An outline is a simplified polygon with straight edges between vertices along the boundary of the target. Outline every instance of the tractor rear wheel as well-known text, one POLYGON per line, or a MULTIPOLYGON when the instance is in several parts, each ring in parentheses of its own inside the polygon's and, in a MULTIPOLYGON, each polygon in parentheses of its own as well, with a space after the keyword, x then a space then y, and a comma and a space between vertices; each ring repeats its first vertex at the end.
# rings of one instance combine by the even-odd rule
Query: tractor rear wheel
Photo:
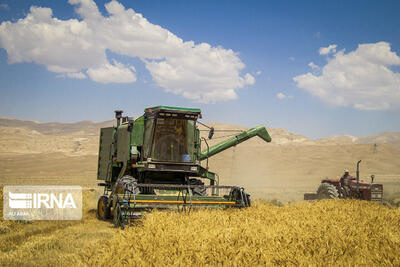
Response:
POLYGON ((318 189, 317 192, 318 199, 334 199, 339 197, 339 194, 336 187, 334 185, 327 183, 321 183, 321 184, 318 189))
POLYGON ((111 215, 111 210, 108 204, 108 197, 104 195, 100 197, 98 201, 97 211, 97 215, 98 219, 103 220, 105 220, 110 219, 111 215))

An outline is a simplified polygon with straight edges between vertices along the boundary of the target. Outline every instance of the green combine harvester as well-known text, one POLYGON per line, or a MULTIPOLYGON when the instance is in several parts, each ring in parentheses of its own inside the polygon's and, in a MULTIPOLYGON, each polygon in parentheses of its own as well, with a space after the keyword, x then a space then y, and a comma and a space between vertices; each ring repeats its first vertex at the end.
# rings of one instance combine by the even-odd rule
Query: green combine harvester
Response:
MULTIPOLYGON (((97 179, 102 181, 98 186, 104 186, 104 194, 98 199, 97 217, 102 220, 113 219, 116 226, 123 227, 132 220, 141 216, 145 211, 156 208, 161 209, 189 210, 196 207, 222 208, 233 207, 250 207, 250 195, 246 193, 242 187, 234 186, 223 186, 219 185, 218 175, 208 170, 208 158, 257 135, 268 143, 272 140, 264 126, 258 126, 238 134, 213 146, 209 146, 206 138, 200 136, 200 131, 196 124, 203 124, 197 121, 201 116, 201 109, 160 106, 145 109, 145 114, 135 119, 121 116, 123 112, 119 110, 115 111, 117 126, 113 127, 102 128, 100 132, 100 138, 97 179), (206 185, 201 179, 208 179, 210 184, 206 185), (201 161, 206 161, 202 166, 201 161)), ((210 129, 208 139, 213 138, 214 128, 206 126, 210 129)))

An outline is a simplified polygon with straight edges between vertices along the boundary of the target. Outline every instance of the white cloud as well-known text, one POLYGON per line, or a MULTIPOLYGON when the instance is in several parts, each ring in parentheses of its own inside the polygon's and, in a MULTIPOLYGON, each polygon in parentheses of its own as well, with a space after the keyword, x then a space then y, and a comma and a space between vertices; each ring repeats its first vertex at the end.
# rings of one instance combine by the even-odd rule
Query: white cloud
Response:
POLYGON ((114 65, 107 63, 97 68, 89 68, 87 73, 92 80, 96 82, 103 83, 130 83, 136 81, 136 75, 134 74, 135 70, 133 67, 128 67, 114 60, 114 65))
POLYGON ((314 96, 326 103, 333 106, 352 106, 357 109, 362 110, 380 110, 400 108, 400 73, 393 71, 390 67, 400 65, 400 58, 396 53, 391 51, 390 44, 385 42, 367 44, 360 44, 356 50, 346 54, 342 51, 337 52, 322 69, 320 76, 310 73, 300 75, 293 78, 298 87, 307 91, 314 96))
POLYGON ((312 62, 311 62, 307 65, 310 67, 314 70, 320 69, 319 68, 319 66, 312 62))
POLYGON ((284 99, 292 99, 293 97, 293 95, 285 95, 284 93, 280 92, 276 94, 276 97, 281 100, 284 99))
POLYGON ((245 66, 234 51, 217 46, 213 47, 206 43, 195 44, 192 40, 185 42, 174 34, 158 25, 152 24, 140 14, 131 9, 127 9, 117 1, 111 1, 105 5, 108 15, 104 16, 100 13, 96 4, 91 0, 69 0, 69 3, 76 6, 75 10, 83 20, 72 19, 64 20, 53 17, 51 8, 32 7, 26 17, 15 22, 6 21, 0 24, 0 47, 7 51, 9 63, 32 62, 46 66, 48 70, 74 78, 82 78, 86 73, 94 81, 103 83, 120 82, 124 83, 136 81, 135 71, 117 62, 111 63, 107 57, 106 50, 122 55, 141 59, 152 76, 154 81, 166 91, 182 95, 187 98, 205 103, 228 100, 237 98, 236 90, 255 83, 255 78, 247 73, 241 74, 245 66))
POLYGON ((280 92, 281 93, 279 93, 275 96, 279 99, 283 99, 288 97, 284 94, 280 92))
POLYGON ((86 77, 87 76, 83 73, 81 72, 77 72, 73 73, 66 73, 67 76, 71 78, 80 79, 85 79, 86 77))
POLYGON ((82 72, 67 72, 65 73, 60 73, 55 76, 58 78, 69 78, 80 79, 84 79, 88 77, 82 72))
POLYGON ((257 71, 256 74, 258 76, 262 74, 262 71, 257 71))
POLYGON ((30 13, 23 19, 21 19, 14 23, 8 21, 4 22, 0 25, 0 47, 6 49, 9 63, 32 62, 45 65, 49 71, 61 73, 66 72, 78 72, 89 67, 101 65, 107 62, 106 56, 104 48, 101 44, 96 44, 96 39, 93 31, 85 21, 79 21, 74 19, 68 20, 59 20, 52 17, 52 10, 48 8, 30 7, 30 13))
POLYGON ((335 53, 336 51, 337 44, 336 46, 336 44, 332 44, 327 47, 321 47, 319 50, 319 54, 322 55, 327 55, 331 53, 335 53))
POLYGON ((212 103, 222 100, 229 100, 238 98, 234 88, 240 88, 246 85, 254 84, 255 78, 247 73, 243 78, 239 74, 239 70, 243 69, 244 65, 232 50, 228 50, 217 47, 211 47, 209 44, 203 43, 196 46, 191 42, 184 44, 184 51, 183 55, 166 57, 165 61, 146 61, 146 67, 150 72, 154 80, 168 92, 182 95, 186 98, 198 101, 204 103, 212 103))
POLYGON ((244 79, 245 77, 244 82, 244 84, 249 85, 253 85, 255 83, 255 79, 254 76, 250 75, 252 74, 246 73, 244 79))
POLYGON ((289 60, 293 62, 295 61, 295 58, 293 57, 289 57, 289 60))

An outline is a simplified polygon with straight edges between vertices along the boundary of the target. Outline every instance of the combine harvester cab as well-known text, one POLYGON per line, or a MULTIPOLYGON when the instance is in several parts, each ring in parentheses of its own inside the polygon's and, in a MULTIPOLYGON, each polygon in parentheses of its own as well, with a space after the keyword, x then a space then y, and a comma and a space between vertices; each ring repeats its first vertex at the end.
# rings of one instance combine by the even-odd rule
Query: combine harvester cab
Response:
MULTIPOLYGON (((258 126, 238 134, 213 146, 209 147, 206 139, 200 136, 200 131, 197 126, 197 119, 202 117, 199 109, 160 106, 145 109, 144 115, 135 119, 122 116, 122 111, 115 111, 118 126, 114 127, 101 128, 100 137, 97 179, 103 182, 98 184, 104 187, 104 194, 99 198, 97 213, 99 219, 105 220, 113 217, 116 226, 123 226, 130 220, 140 216, 145 211, 153 208, 182 210, 198 207, 220 208, 235 207, 250 207, 250 197, 241 186, 220 186, 218 180, 218 175, 208 170, 208 158, 257 135, 268 143, 272 140, 264 126, 258 126), (206 185, 201 179, 208 179, 210 184, 206 185), (202 142, 207 146, 201 151, 202 142), (206 159, 205 168, 200 164, 206 159)), ((215 130, 211 127, 209 135, 210 140, 215 130)))

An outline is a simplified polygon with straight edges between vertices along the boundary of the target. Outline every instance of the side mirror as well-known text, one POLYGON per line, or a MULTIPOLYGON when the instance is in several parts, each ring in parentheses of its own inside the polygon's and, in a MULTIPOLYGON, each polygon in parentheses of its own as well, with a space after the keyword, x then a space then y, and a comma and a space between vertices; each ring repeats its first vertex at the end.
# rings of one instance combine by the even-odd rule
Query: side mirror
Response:
POLYGON ((214 127, 211 127, 209 132, 208 139, 212 139, 212 138, 214 134, 214 127))
POLYGON ((371 183, 374 183, 374 177, 376 176, 372 175, 371 176, 371 183))

